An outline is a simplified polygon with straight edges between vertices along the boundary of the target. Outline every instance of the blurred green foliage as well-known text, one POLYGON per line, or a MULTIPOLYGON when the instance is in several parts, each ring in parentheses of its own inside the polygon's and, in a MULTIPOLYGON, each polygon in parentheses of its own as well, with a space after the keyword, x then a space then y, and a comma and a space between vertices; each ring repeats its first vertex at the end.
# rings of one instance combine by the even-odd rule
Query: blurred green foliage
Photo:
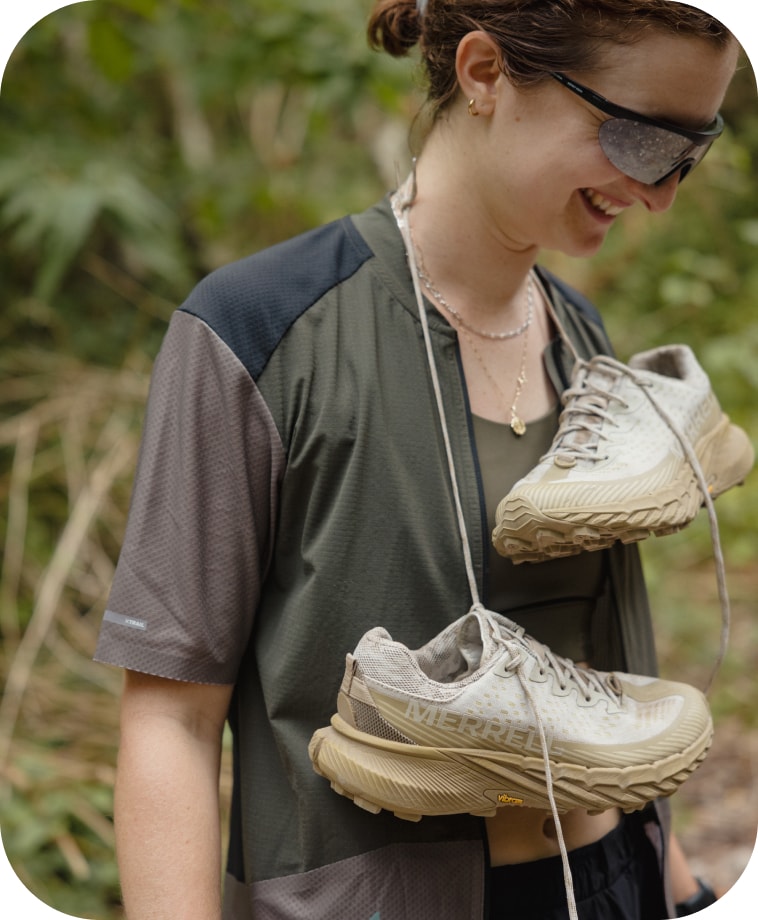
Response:
MULTIPOLYGON (((0 711, 1 822, 5 847, 26 884, 59 909, 104 920, 120 916, 110 820, 119 676, 89 662, 122 532, 149 371, 171 312, 197 280, 217 266, 377 200, 410 165, 407 137, 421 98, 415 64, 370 52, 364 39, 369 0, 95 0, 63 8, 36 25, 21 41, 4 74, 0 107, 0 529, 3 555, 0 583, 0 676, 6 687, 0 711)), ((585 264, 547 253, 544 260, 598 302, 622 358, 666 341, 692 344, 728 412, 756 438, 755 398, 758 387, 758 101, 751 71, 744 65, 724 107, 729 130, 682 188, 675 209, 656 218, 636 210, 617 223, 601 256, 585 264)), ((711 555, 707 529, 702 520, 682 534, 644 546, 656 608, 661 614, 664 661, 685 659, 696 683, 706 672, 716 646, 702 637, 716 632, 712 596, 678 594, 670 574, 676 569, 694 578, 711 555)), ((718 501, 729 566, 746 570, 754 562, 758 498, 755 487, 734 491, 718 501)), ((757 662, 746 641, 727 665, 732 689, 752 680, 757 662)), ((737 714, 754 727, 756 717, 740 693, 726 690, 715 701, 718 714, 737 714)), ((740 609, 750 612, 755 585, 740 580, 740 609)))
POLYGON ((367 3, 264 0, 206 3, 189 0, 95 0, 58 11, 39 23, 17 48, 5 74, 0 111, 0 225, 4 242, 0 261, 4 302, 0 339, 34 341, 98 362, 119 363, 131 347, 154 351, 172 305, 182 300, 192 283, 217 265, 370 201, 385 189, 376 164, 382 137, 392 130, 392 116, 401 122, 408 108, 408 68, 368 51, 364 34, 367 3))

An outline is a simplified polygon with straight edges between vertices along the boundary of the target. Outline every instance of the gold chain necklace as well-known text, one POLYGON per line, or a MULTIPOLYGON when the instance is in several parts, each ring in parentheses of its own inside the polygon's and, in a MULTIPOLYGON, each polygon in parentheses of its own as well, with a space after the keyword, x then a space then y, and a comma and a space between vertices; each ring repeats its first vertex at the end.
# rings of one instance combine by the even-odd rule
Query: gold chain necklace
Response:
POLYGON ((532 323, 533 313, 533 297, 531 291, 532 278, 530 273, 527 291, 527 311, 525 320, 516 328, 508 331, 497 333, 479 329, 469 324, 459 312, 449 304, 441 293, 434 285, 427 272, 422 253, 411 232, 411 237, 417 258, 417 274, 426 289, 433 297, 454 319, 461 328, 482 338, 500 341, 518 337, 527 331, 532 323))
MULTIPOLYGON (((519 438, 526 433, 527 427, 523 419, 518 415, 517 408, 518 400, 527 381, 526 371, 528 336, 528 325, 524 332, 519 371, 516 381, 515 391, 509 407, 510 415, 510 428, 519 438)), ((469 330, 461 323, 461 329, 485 375, 499 396, 503 405, 508 406, 506 398, 499 384, 488 368, 469 330)), ((529 316, 533 313, 533 286, 532 277, 530 272, 527 289, 527 296, 529 316)))

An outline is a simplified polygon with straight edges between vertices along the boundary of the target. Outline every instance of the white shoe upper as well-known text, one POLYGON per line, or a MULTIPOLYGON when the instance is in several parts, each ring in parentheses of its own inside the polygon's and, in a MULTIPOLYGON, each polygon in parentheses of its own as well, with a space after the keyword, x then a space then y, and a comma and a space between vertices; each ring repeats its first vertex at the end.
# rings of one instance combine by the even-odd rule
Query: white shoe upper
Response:
POLYGON ((554 654, 506 618, 477 606, 415 652, 392 640, 382 627, 367 632, 348 661, 348 671, 354 671, 348 695, 376 708, 379 715, 409 743, 433 747, 453 747, 541 755, 535 708, 539 712, 550 757, 588 766, 622 766, 652 762, 684 749, 710 726, 710 716, 704 696, 689 686, 647 677, 582 669, 554 654))
MULTIPOLYGON (((680 439, 672 429, 671 421, 690 444, 695 444, 718 424, 723 414, 706 375, 688 346, 676 345, 651 350, 634 356, 627 366, 605 356, 598 356, 587 362, 577 362, 571 386, 562 396, 564 406, 558 431, 550 450, 530 472, 514 486, 511 496, 524 484, 543 483, 557 489, 564 482, 574 487, 585 481, 593 491, 586 498, 595 505, 598 501, 597 487, 622 482, 624 491, 633 491, 640 476, 653 488, 673 477, 686 461, 680 439), (656 408, 656 404, 666 412, 666 420, 656 408)), ((584 496, 572 490, 571 504, 581 503, 584 496)))

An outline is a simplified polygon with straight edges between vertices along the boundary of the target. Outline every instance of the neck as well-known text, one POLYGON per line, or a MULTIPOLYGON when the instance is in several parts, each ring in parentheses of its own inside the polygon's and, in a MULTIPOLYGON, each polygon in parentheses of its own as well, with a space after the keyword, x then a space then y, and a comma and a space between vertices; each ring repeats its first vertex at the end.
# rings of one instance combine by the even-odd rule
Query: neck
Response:
POLYGON ((483 192, 472 178, 470 168, 456 168, 456 158, 440 143, 436 143, 433 132, 416 166, 417 194, 411 209, 410 218, 415 243, 422 254, 425 269, 434 285, 448 301, 474 322, 503 324, 523 313, 523 295, 527 276, 537 257, 537 248, 518 246, 499 230, 483 192))

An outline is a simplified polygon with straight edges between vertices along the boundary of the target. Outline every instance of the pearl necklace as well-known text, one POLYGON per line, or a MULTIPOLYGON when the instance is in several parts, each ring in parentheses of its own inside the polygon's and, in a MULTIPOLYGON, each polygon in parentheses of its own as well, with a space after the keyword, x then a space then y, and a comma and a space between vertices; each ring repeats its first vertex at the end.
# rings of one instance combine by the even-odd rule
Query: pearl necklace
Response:
POLYGON ((525 320, 514 329, 498 333, 478 329, 466 321, 459 311, 450 305, 432 282, 427 272, 422 253, 417 243, 413 240, 414 248, 418 258, 417 273, 419 278, 427 290, 433 297, 455 320, 462 328, 473 334, 486 339, 500 341, 518 337, 528 330, 532 322, 533 316, 533 309, 532 281, 530 273, 527 291, 527 311, 525 320))

